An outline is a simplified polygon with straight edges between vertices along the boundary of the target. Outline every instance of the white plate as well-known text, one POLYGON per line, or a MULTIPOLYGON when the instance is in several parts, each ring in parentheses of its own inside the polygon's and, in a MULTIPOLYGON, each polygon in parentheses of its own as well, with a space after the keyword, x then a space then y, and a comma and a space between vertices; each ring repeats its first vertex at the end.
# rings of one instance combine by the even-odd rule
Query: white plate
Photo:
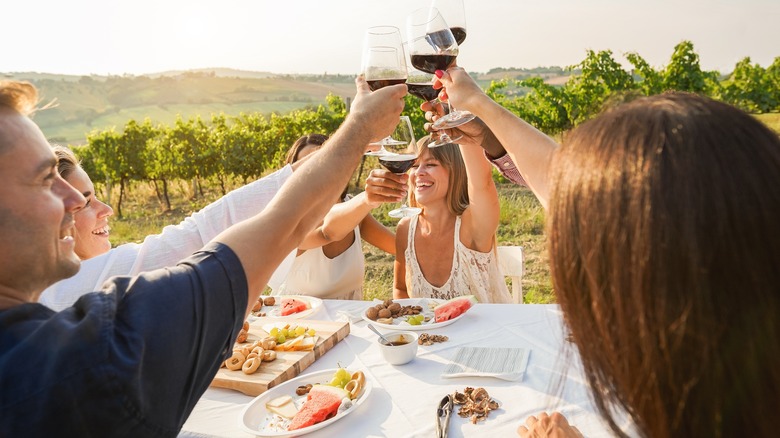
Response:
MULTIPOLYGON (((439 328, 447 326, 462 318, 467 312, 462 314, 455 318, 439 323, 434 322, 434 313, 431 307, 428 306, 432 303, 435 304, 441 304, 447 300, 420 298, 418 299, 396 299, 392 301, 398 303, 402 306, 409 306, 418 305, 423 308, 422 313, 425 317, 430 317, 430 320, 419 325, 411 325, 406 322, 406 316, 395 318, 392 325, 377 322, 368 318, 366 314, 368 307, 362 314, 362 318, 366 321, 374 326, 390 330, 406 330, 419 331, 439 328)), ((372 303, 371 308, 378 303, 372 303)))
POLYGON ((271 416, 267 410, 265 404, 272 399, 285 395, 289 395, 297 402, 295 406, 299 406, 306 396, 296 396, 295 391, 298 386, 309 384, 321 384, 329 382, 337 369, 331 369, 300 376, 270 389, 253 400, 245 407, 241 415, 242 427, 248 433, 262 437, 289 437, 303 435, 323 428, 351 413, 357 409, 369 396, 373 385, 367 376, 365 385, 361 394, 353 403, 352 407, 325 421, 294 431, 274 431, 267 427, 271 416))
POLYGON ((316 297, 311 296, 289 295, 282 295, 278 296, 273 296, 275 300, 275 306, 262 306, 259 312, 265 313, 267 317, 286 319, 298 319, 307 317, 317 312, 322 306, 322 300, 316 297), (285 316, 280 315, 282 298, 293 298, 306 303, 309 308, 304 311, 285 316))

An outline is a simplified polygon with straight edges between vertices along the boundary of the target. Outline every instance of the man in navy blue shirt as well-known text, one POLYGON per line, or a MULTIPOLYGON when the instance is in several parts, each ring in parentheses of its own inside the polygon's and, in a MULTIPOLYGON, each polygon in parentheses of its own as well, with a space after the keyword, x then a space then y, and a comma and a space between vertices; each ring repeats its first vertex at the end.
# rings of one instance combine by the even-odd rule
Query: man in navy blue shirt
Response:
POLYGON ((358 91, 348 118, 317 155, 299 168, 263 212, 226 230, 201 250, 174 267, 145 273, 133 278, 118 277, 106 282, 103 291, 82 296, 72 307, 57 313, 36 302, 42 289, 77 272, 80 262, 73 249, 73 216, 85 203, 85 198, 58 175, 55 157, 40 129, 28 117, 38 100, 35 88, 26 82, 0 81, 0 253, 0 436, 175 436, 228 353, 245 318, 276 266, 324 216, 356 167, 368 143, 391 133, 398 121, 406 89, 403 85, 387 87, 372 93, 363 80, 357 80, 358 91))

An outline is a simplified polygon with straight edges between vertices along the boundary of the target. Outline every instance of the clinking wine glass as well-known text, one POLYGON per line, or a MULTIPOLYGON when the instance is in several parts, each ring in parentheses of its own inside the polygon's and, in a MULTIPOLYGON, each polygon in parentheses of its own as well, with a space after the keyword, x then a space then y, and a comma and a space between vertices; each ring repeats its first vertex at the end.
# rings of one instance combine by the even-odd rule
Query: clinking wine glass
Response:
MULTIPOLYGON (((373 92, 386 86, 405 83, 407 78, 406 59, 399 29, 392 26, 376 26, 368 29, 365 36, 362 63, 362 74, 373 92)), ((380 155, 384 153, 384 146, 396 144, 406 144, 401 140, 395 139, 391 136, 372 144, 381 147, 378 151, 367 152, 368 155, 380 155)))
POLYGON ((431 6, 439 10, 450 27, 450 29, 459 47, 462 45, 466 38, 467 32, 464 3, 463 0, 433 0, 431 6))
MULTIPOLYGON (((408 92, 413 95, 428 102, 439 102, 438 98, 439 90, 434 89, 433 84, 434 74, 419 69, 412 64, 408 68, 407 82, 408 92)), ((434 141, 427 146, 432 147, 436 147, 452 143, 462 137, 452 138, 443 130, 435 131, 434 137, 434 141)), ((412 47, 417 44, 421 44, 425 46, 430 46, 423 36, 416 41, 409 42, 409 53, 414 53, 412 47)))
MULTIPOLYGON (((407 172, 412 166, 416 162, 418 153, 417 144, 413 134, 411 122, 408 116, 401 116, 397 127, 393 134, 393 138, 400 139, 404 139, 405 143, 401 144, 386 145, 387 151, 383 154, 378 156, 379 163, 389 171, 399 175, 407 172)), ((388 213, 390 217, 397 218, 408 217, 416 215, 423 211, 419 208, 406 206, 408 202, 404 201, 401 207, 393 210, 388 213)))
MULTIPOLYGON (((410 42, 410 48, 411 62, 414 67, 425 72, 433 73, 437 70, 446 70, 455 64, 459 51, 458 44, 450 28, 437 7, 419 9, 410 14, 407 18, 408 37, 410 42)), ((441 117, 434 123, 433 127, 438 130, 449 129, 467 123, 476 117, 468 111, 460 111, 450 106, 449 113, 441 117)))

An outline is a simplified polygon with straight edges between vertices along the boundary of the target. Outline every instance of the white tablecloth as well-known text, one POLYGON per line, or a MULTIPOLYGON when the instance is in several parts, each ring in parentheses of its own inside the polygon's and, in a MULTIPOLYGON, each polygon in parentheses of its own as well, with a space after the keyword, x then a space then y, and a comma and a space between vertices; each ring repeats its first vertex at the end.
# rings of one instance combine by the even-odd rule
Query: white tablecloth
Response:
MULTIPOLYGON (((449 342, 420 347, 416 359, 406 365, 394 366, 385 363, 375 341, 376 337, 363 322, 352 323, 350 335, 303 372, 308 373, 342 366, 354 370, 363 370, 374 386, 369 398, 351 414, 319 431, 312 433, 308 437, 435 437, 436 407, 443 396, 466 387, 484 387, 501 405, 499 410, 490 412, 488 419, 475 424, 458 416, 456 408, 450 421, 449 437, 516 437, 516 429, 529 416, 544 411, 560 411, 589 438, 613 436, 607 425, 596 413, 590 401, 577 357, 573 354, 567 360, 563 354, 564 340, 560 311, 556 305, 477 304, 462 318, 451 325, 427 332, 449 336, 449 342), (530 356, 523 381, 514 382, 484 377, 442 378, 441 374, 460 345, 495 347, 518 347, 530 349, 530 356)), ((210 388, 201 398, 182 430, 181 437, 252 437, 241 429, 240 415, 243 409, 253 398, 232 390, 210 388)), ((325 300, 323 308, 308 319, 338 320, 340 310, 356 312, 369 306, 370 302, 325 300)), ((623 430, 631 431, 626 421, 623 430)))

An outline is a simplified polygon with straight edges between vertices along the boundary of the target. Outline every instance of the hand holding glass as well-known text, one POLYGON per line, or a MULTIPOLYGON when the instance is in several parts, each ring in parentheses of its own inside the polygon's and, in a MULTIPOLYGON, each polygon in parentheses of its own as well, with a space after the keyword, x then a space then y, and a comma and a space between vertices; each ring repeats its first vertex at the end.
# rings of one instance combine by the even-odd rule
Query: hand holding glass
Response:
MULTIPOLYGON (((379 163, 391 172, 398 174, 402 174, 407 172, 417 160, 417 144, 412 129, 411 122, 408 116, 401 116, 399 124, 392 136, 393 138, 406 140, 404 144, 385 145, 390 150, 378 156, 379 163)), ((400 208, 392 210, 387 214, 394 218, 410 217, 420 213, 422 209, 415 207, 408 207, 405 201, 400 208)))

